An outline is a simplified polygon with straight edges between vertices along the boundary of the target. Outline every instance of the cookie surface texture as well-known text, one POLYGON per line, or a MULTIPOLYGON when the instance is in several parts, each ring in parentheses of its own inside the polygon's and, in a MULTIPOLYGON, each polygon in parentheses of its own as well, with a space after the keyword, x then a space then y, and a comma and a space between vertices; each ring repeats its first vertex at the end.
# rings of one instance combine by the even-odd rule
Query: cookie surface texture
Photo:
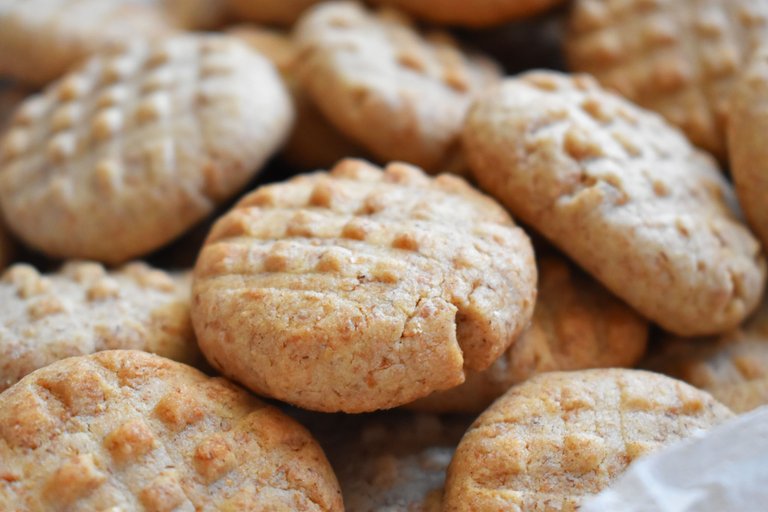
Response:
POLYGON ((41 86, 63 75, 70 68, 99 49, 118 46, 137 37, 147 38, 158 37, 171 32, 172 28, 169 21, 158 7, 141 0, 114 0, 106 2, 99 0, 0 0, 0 48, 4 49, 0 55, 0 76, 9 76, 33 86, 41 86))
POLYGON ((757 51, 735 86, 731 98, 728 131, 731 171, 740 203, 751 226, 763 243, 763 247, 768 246, 768 206, 764 203, 768 187, 768 151, 765 145, 764 135, 768 127, 768 44, 757 51))
POLYGON ((648 335, 648 322, 593 280, 560 256, 547 255, 536 258, 539 278, 537 299, 531 324, 515 343, 489 368, 482 372, 468 371, 465 383, 455 388, 435 393, 408 406, 412 409, 442 413, 447 412, 480 413, 512 386, 542 372, 634 366, 645 353, 648 335))
POLYGON ((190 367, 155 355, 134 351, 109 351, 60 361, 31 374, 0 396, 0 464, 4 477, 0 486, 0 507, 4 510, 220 510, 224 511, 253 510, 339 511, 343 509, 336 479, 320 447, 301 425, 222 378, 211 378, 190 367))
POLYGON ((328 173, 315 173, 255 190, 215 224, 194 270, 192 318, 201 348, 212 366, 257 392, 312 410, 358 412, 394 407, 463 382, 464 367, 481 370, 487 367, 514 341, 530 319, 535 298, 536 271, 530 241, 500 206, 456 177, 444 175, 431 179, 418 169, 404 164, 390 164, 385 171, 359 160, 345 160, 328 173))
POLYGON ((101 54, 48 88, 43 94, 28 99, 19 109, 0 146, 0 200, 10 228, 31 246, 51 256, 88 259, 117 264, 166 244, 211 212, 214 207, 237 192, 259 169, 288 133, 293 114, 288 94, 272 64, 233 38, 210 36, 186 36, 155 43, 138 43, 125 50, 101 54))
POLYGON ((528 17, 541 13, 564 2, 560 0, 475 0, 471 2, 464 0, 375 0, 374 4, 391 6, 401 9, 418 18, 437 23, 441 23, 478 28, 499 25, 510 21, 528 17))
POLYGON ((536 229, 614 293, 645 316, 673 333, 686 336, 720 333, 736 326, 757 307, 765 281, 765 264, 759 244, 739 218, 734 193, 711 158, 690 145, 680 132, 655 114, 639 108, 599 87, 592 79, 582 75, 571 76, 550 72, 532 72, 509 80, 476 102, 470 111, 463 135, 467 157, 481 187, 495 196, 519 218, 536 229))
POLYGON ((678 0, 674 1, 576 0, 573 6, 565 48, 572 71, 591 73, 605 86, 618 92, 640 105, 660 113, 673 124, 681 128, 695 144, 726 160, 725 134, 729 93, 741 69, 757 44, 768 40, 768 0, 678 0))
POLYGON ((63 358, 113 349, 133 349, 156 353, 169 358, 191 364, 200 363, 201 357, 196 345, 189 315, 190 277, 184 274, 169 274, 142 263, 132 263, 109 273, 100 264, 84 262, 70 262, 55 273, 43 275, 27 264, 15 264, 0 277, 0 329, 0 390, 6 389, 28 373, 63 358))
POLYGON ((465 54, 444 34, 421 35, 403 16, 391 11, 369 12, 358 4, 347 2, 332 2, 315 7, 300 20, 295 31, 301 59, 299 78, 319 108, 336 127, 382 161, 400 160, 417 165, 429 171, 439 171, 450 165, 460 151, 459 137, 466 110, 474 94, 499 80, 498 68, 485 58, 465 54))
POLYGON ((738 328, 716 337, 687 339, 675 338, 663 340, 661 348, 644 362, 643 367, 681 379, 712 394, 715 398, 737 413, 743 413, 764 405, 768 405, 768 304, 764 301, 759 310, 746 322, 738 328))
POLYGON ((444 502, 444 511, 549 510, 577 510, 583 499, 604 489, 636 458, 679 440, 708 429, 732 417, 732 413, 708 394, 679 381, 661 375, 635 370, 601 369, 576 372, 558 372, 541 374, 513 388, 477 419, 463 438, 449 467, 444 502))

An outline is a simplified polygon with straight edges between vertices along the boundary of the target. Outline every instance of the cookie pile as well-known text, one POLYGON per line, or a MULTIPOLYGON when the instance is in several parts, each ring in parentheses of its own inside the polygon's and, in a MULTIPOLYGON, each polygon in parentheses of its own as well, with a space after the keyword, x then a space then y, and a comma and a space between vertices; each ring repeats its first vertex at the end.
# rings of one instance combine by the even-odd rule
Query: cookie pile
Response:
POLYGON ((640 0, 326 1, 312 0, 0 0, 0 300, 0 510, 442 511, 573 510, 611 484, 634 460, 768 402, 768 306, 764 303, 766 227, 763 128, 768 130, 768 0, 640 0))

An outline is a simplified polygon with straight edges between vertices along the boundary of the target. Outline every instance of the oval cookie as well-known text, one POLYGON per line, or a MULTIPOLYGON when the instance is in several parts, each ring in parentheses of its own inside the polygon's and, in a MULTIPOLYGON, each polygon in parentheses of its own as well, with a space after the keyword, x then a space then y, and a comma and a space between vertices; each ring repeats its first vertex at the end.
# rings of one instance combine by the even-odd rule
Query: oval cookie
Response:
POLYGON ((0 493, 0 508, 6 510, 135 510, 170 511, 219 510, 223 511, 262 510, 340 511, 344 510, 336 479, 320 447, 302 426, 222 378, 211 378, 190 367, 154 355, 135 351, 111 351, 63 360, 35 372, 0 395, 0 466, 4 478, 0 493))
POLYGON ((158 6, 144 0, 1 0, 0 8, 0 76, 9 76, 33 86, 42 86, 64 74, 70 68, 96 51, 108 47, 117 47, 136 38, 146 39, 168 34, 173 28, 158 6))
POLYGON ((0 202, 11 229, 30 245, 53 257, 84 258, 116 264, 149 252, 174 239, 239 190, 277 148, 289 130, 292 117, 291 101, 273 65, 233 38, 200 35, 174 38, 155 43, 138 43, 120 51, 99 54, 37 96, 24 102, 0 144, 0 202))
POLYGON ((460 443, 448 471, 443 511, 457 511, 540 510, 577 510, 583 500, 607 487, 636 458, 679 440, 706 430, 731 417, 732 413, 708 394, 679 381, 656 374, 634 370, 602 369, 567 373, 545 373, 511 389, 475 421, 460 443))
POLYGON ((400 8, 416 17, 432 22, 478 28, 504 24, 511 21, 536 15, 564 2, 564 0, 475 0, 471 1, 463 0, 374 0, 374 3, 400 8))
POLYGON ((113 349, 135 349, 155 353, 176 360, 192 364, 201 362, 189 315, 189 275, 171 275, 141 263, 132 263, 109 273, 99 263, 71 262, 55 273, 43 275, 29 265, 17 264, 8 269, 0 280, 0 392, 31 372, 63 358, 113 349))
POLYGON ((538 258, 537 263, 539 279, 537 299, 531 324, 515 343, 489 368, 482 372, 468 371, 464 384, 448 390, 434 393, 409 405, 411 409, 435 412, 463 412, 480 413, 513 385, 524 381, 535 374, 550 371, 634 366, 644 354, 648 336, 648 322, 586 275, 575 268, 561 256, 548 255, 538 258))
POLYGON ((768 40, 768 3, 763 0, 637 0, 576 0, 572 9, 565 47, 568 61, 573 71, 591 73, 606 87, 616 91, 642 106, 662 114, 668 121, 682 129, 695 144, 726 160, 725 130, 728 117, 728 96, 736 78, 756 44, 768 40))
POLYGON ((731 98, 728 131, 729 152, 732 176, 741 205, 751 226, 764 245, 768 247, 768 207, 765 200, 768 189, 768 151, 765 142, 765 134, 768 129, 768 44, 757 52, 734 87, 731 98))
POLYGON ((415 167, 392 163, 384 172, 360 160, 342 161, 329 173, 316 173, 255 190, 216 223, 199 257, 194 273, 192 318, 201 348, 213 366, 257 392, 312 410, 358 412, 394 407, 463 382, 465 366, 479 371, 489 366, 516 338, 530 320, 535 296, 536 271, 529 239, 511 220, 502 208, 457 177, 445 175, 432 179, 415 167))
POLYGON ((692 147, 680 132, 655 115, 601 89, 592 79, 581 75, 573 77, 552 72, 534 72, 510 80, 476 101, 468 116, 464 132, 465 151, 477 181, 522 220, 534 227, 619 297, 664 328, 681 335, 715 334, 737 326, 757 305, 765 282, 765 263, 758 242, 738 217, 733 191, 711 158, 692 147))
POLYGON ((352 2, 332 2, 316 7, 303 17, 295 30, 300 53, 299 78, 319 108, 336 127, 384 162, 402 160, 432 171, 444 170, 458 158, 460 132, 465 114, 473 95, 499 80, 499 72, 495 65, 485 58, 465 54, 444 34, 422 35, 403 17, 392 11, 370 12, 352 2))

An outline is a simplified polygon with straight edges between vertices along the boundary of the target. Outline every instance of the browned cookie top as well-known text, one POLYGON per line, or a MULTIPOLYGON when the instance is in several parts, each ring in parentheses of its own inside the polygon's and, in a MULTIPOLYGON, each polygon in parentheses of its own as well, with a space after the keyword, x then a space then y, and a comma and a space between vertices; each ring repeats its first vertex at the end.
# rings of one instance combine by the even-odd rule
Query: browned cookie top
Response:
POLYGON ((319 446, 302 426, 225 380, 207 376, 187 366, 154 355, 135 351, 109 351, 60 361, 31 374, 0 396, 0 509, 5 510, 121 510, 183 511, 208 510, 234 511, 253 510, 337 511, 344 510, 337 481, 319 446))
POLYGON ((345 160, 328 173, 315 173, 256 190, 216 223, 196 264, 193 291, 193 320, 201 347, 212 365, 254 390, 310 409, 355 412, 393 407, 462 382, 465 368, 485 369, 509 346, 528 323, 534 305, 536 272, 529 240, 500 206, 456 177, 445 175, 432 179, 416 168, 393 163, 383 171, 362 161, 345 160))

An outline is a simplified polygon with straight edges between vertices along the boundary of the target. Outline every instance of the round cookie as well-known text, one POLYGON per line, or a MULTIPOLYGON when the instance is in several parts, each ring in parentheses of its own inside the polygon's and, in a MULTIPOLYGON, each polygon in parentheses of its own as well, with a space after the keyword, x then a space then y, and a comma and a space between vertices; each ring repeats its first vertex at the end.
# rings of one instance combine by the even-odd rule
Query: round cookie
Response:
POLYGON ((190 364, 200 363, 202 359, 196 344, 189 315, 190 274, 171 275, 141 263, 132 263, 109 273, 100 264, 84 262, 69 262, 54 274, 42 275, 30 265, 17 264, 6 270, 0 281, 0 392, 29 373, 63 358, 113 349, 135 349, 150 352, 190 364))
POLYGON ((227 0, 229 7, 234 15, 240 20, 253 22, 261 24, 267 24, 285 26, 290 26, 297 21, 303 12, 313 5, 320 2, 322 0, 227 0))
POLYGON ((645 353, 648 335, 648 322, 586 275, 576 269, 560 256, 548 255, 538 258, 537 263, 539 279, 537 299, 531 324, 515 343, 489 368, 482 372, 468 371, 464 384, 448 390, 434 393, 409 405, 411 409, 435 412, 457 412, 480 413, 513 385, 524 381, 536 374, 551 371, 634 366, 645 353))
POLYGON ((310 410, 361 412, 402 405, 435 391, 459 385, 464 379, 464 368, 484 370, 515 340, 531 318, 535 296, 536 271, 530 241, 500 206, 456 177, 444 175, 431 179, 418 169, 404 164, 390 164, 385 171, 359 160, 345 160, 328 173, 319 172, 261 188, 250 194, 216 223, 198 259, 193 282, 192 319, 202 351, 214 367, 257 392, 310 410))
POLYGON ((760 309, 741 327, 719 336, 701 339, 686 339, 674 338, 664 340, 660 350, 645 362, 644 367, 681 379, 712 394, 715 398, 737 413, 743 413, 764 405, 768 405, 768 302, 764 302, 760 309))
POLYGON ((576 0, 570 15, 569 29, 565 44, 567 59, 572 70, 592 74, 606 87, 615 90, 639 105, 662 114, 668 121, 682 129, 693 143, 711 152, 725 162, 727 156, 725 131, 729 115, 728 102, 729 92, 755 45, 768 39, 768 3, 764 0, 678 0, 674 1, 576 0))
POLYGON ((728 139, 731 172, 740 203, 751 226, 763 243, 764 247, 768 246, 768 210, 765 199, 768 188, 768 151, 765 142, 764 135, 768 127, 768 44, 757 51, 733 89, 729 110, 728 139))
POLYGON ((327 449, 328 457, 337 474, 347 510, 359 512, 399 511, 440 512, 445 474, 456 446, 473 419, 466 417, 442 417, 426 414, 401 415, 393 414, 385 416, 380 415, 365 419, 357 429, 344 429, 344 441, 329 445, 327 449))
POLYGON ((468 114, 463 137, 467 158, 479 184, 506 205, 512 213, 544 235, 621 299, 666 329, 683 336, 714 334, 735 327, 758 305, 765 281, 765 262, 757 241, 738 217, 734 193, 711 158, 691 146, 681 133, 659 117, 601 89, 591 78, 582 75, 570 76, 552 72, 534 72, 510 79, 478 100, 468 114))
POLYGON ((0 507, 4 510, 210 510, 231 511, 254 510, 338 511, 344 510, 336 479, 320 447, 302 426, 222 378, 211 378, 188 366, 151 354, 135 351, 109 351, 87 356, 66 359, 32 373, 0 396, 0 467, 4 478, 0 490, 0 507))
POLYGON ((339 130, 358 143, 380 160, 386 162, 397 160, 411 163, 432 172, 445 170, 460 156, 459 138, 466 110, 473 96, 499 80, 499 70, 489 59, 465 54, 443 33, 421 35, 405 18, 393 11, 368 12, 358 4, 347 2, 330 2, 318 6, 305 15, 298 24, 295 33, 300 54, 299 79, 322 112, 339 130))
POLYGON ((158 6, 144 0, 0 0, 0 76, 9 76, 33 86, 42 86, 64 74, 71 67, 99 49, 119 46, 136 38, 150 38, 168 34, 172 29, 170 23, 158 6))
POLYGON ((374 3, 399 8, 418 18, 433 22, 477 28, 498 25, 519 19, 536 15, 564 2, 564 0, 476 0, 472 1, 462 0, 374 0, 374 3))
POLYGON ((636 458, 716 425, 732 417, 732 413, 708 394, 679 381, 660 375, 636 370, 600 369, 541 374, 510 390, 475 421, 460 443, 448 470, 443 510, 447 512, 470 510, 474 512, 505 510, 577 510, 583 500, 607 487, 636 458))
POLYGON ((270 62, 234 38, 201 35, 179 37, 153 43, 141 42, 117 52, 102 53, 22 105, 0 144, 0 204, 11 229, 31 246, 53 257, 92 259, 115 264, 149 252, 174 239, 239 190, 279 146, 290 128, 293 109, 282 81, 270 62))
POLYGON ((316 170, 330 167, 343 158, 352 157, 366 157, 366 152, 332 125, 314 103, 295 76, 300 56, 292 39, 286 32, 249 25, 239 25, 228 30, 229 34, 240 38, 272 61, 280 72, 292 97, 296 113, 293 129, 281 151, 281 155, 288 163, 301 169, 316 170))

